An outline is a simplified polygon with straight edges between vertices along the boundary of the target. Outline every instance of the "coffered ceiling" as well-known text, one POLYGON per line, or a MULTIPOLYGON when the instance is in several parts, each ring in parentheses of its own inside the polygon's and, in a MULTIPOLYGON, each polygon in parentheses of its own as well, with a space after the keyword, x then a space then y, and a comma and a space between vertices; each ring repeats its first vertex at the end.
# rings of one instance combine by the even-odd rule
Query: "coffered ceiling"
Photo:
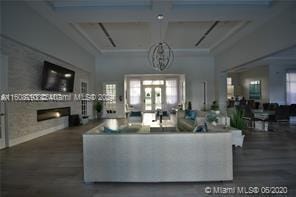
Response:
POLYGON ((279 51, 273 54, 256 59, 254 61, 248 62, 244 64, 238 66, 227 70, 229 72, 234 73, 247 71, 256 67, 271 65, 283 66, 288 65, 295 65, 296 57, 296 46, 292 46, 284 50, 279 51))
POLYGON ((80 45, 94 54, 100 54, 116 52, 145 52, 152 44, 161 40, 168 42, 171 47, 176 51, 184 51, 210 53, 219 48, 229 46, 238 39, 243 36, 281 11, 286 5, 282 5, 278 6, 279 2, 271 0, 172 0, 96 0, 86 1, 78 0, 68 1, 54 0, 44 1, 27 1, 29 5, 55 25, 80 45), (160 14, 164 15, 164 19, 160 21, 156 17, 160 14))

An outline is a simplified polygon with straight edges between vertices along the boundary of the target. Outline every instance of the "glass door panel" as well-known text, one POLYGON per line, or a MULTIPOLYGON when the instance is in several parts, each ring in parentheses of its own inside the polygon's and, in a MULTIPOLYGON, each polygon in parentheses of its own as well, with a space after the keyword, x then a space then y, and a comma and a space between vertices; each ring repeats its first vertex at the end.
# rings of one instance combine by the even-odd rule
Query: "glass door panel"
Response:
POLYGON ((154 96, 155 110, 162 109, 162 88, 160 87, 155 87, 154 90, 154 96))
POLYGON ((155 86, 151 85, 152 86, 144 86, 143 90, 144 100, 144 111, 149 112, 154 112, 158 109, 162 109, 163 108, 162 104, 163 105, 164 98, 163 97, 163 87, 159 86, 155 86))
POLYGON ((144 103, 145 111, 150 111, 154 110, 151 108, 153 107, 152 103, 153 105, 152 100, 152 88, 150 87, 146 87, 144 90, 144 103))
MULTIPOLYGON (((0 95, 2 95, 7 88, 7 73, 8 63, 8 59, 7 57, 0 54, 0 91, 0 95)), ((7 146, 6 141, 6 134, 7 134, 5 130, 5 104, 4 102, 0 102, 0 149, 4 148, 7 146)))

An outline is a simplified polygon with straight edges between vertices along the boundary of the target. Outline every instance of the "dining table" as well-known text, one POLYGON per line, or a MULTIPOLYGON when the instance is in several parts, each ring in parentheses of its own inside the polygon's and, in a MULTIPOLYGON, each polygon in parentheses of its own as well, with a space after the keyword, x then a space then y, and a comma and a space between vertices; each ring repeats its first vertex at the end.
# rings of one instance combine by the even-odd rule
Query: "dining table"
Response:
POLYGON ((271 116, 273 116, 275 115, 275 111, 271 110, 256 109, 252 110, 252 111, 254 115, 255 123, 255 129, 266 131, 268 131, 268 123, 271 118, 271 116), (256 123, 257 121, 257 125, 256 123))

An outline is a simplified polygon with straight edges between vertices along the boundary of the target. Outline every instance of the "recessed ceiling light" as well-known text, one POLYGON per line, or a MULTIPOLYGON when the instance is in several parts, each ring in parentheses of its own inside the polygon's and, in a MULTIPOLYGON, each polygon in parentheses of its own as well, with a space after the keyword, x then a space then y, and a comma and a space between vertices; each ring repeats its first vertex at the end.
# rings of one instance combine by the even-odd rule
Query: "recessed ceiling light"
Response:
POLYGON ((165 18, 164 17, 162 14, 159 14, 157 17, 157 19, 161 20, 165 18))
POLYGON ((64 76, 67 78, 69 78, 73 75, 69 74, 66 74, 64 76))

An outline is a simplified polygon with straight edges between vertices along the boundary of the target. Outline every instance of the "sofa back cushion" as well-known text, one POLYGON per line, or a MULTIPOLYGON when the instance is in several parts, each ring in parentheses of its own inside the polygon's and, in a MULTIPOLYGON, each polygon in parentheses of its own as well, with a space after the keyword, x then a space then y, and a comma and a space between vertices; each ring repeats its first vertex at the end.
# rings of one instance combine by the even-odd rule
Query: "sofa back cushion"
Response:
POLYGON ((197 110, 185 110, 185 117, 183 118, 188 119, 195 120, 198 115, 198 114, 197 110))

